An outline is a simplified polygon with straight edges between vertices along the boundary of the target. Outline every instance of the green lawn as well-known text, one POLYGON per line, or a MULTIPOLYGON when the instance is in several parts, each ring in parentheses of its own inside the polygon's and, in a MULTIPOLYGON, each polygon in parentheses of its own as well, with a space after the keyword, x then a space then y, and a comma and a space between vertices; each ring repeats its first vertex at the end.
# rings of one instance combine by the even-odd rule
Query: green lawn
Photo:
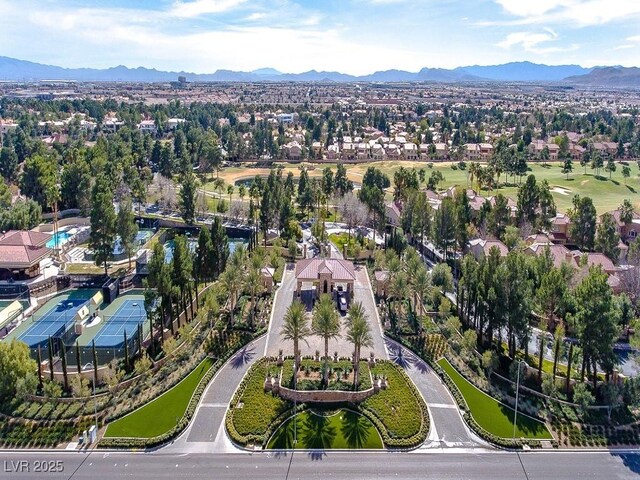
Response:
POLYGON ((196 388, 205 374, 214 363, 212 359, 207 357, 184 379, 164 394, 131 413, 109 424, 104 437, 122 437, 151 438, 165 433, 172 429, 183 415, 196 388))
MULTIPOLYGON (((478 389, 469 382, 445 359, 441 359, 438 363, 445 371, 457 386, 465 399, 473 417, 478 424, 491 434, 504 438, 511 438, 513 434, 514 409, 500 403, 496 400, 478 389)), ((519 413, 517 420, 516 437, 534 439, 553 439, 544 423, 519 413)))
POLYGON ((340 410, 334 414, 327 416, 309 411, 303 412, 288 420, 278 428, 268 443, 267 449, 383 449, 383 444, 380 435, 370 420, 358 413, 346 410, 340 410), (294 445, 294 438, 298 439, 294 445), (294 427, 297 435, 294 436, 294 427))
MULTIPOLYGON (((571 206, 571 201, 574 194, 591 197, 599 214, 617 208, 625 198, 630 198, 637 208, 640 208, 640 201, 638 195, 640 191, 640 171, 635 159, 627 162, 631 170, 631 177, 625 181, 622 175, 622 164, 616 161, 616 171, 612 173, 611 181, 608 173, 601 169, 599 178, 595 176, 595 171, 587 167, 586 172, 579 162, 573 162, 573 171, 568 177, 561 172, 562 162, 549 163, 547 168, 538 163, 530 162, 528 174, 534 174, 539 181, 547 179, 552 189, 558 188, 552 192, 559 211, 566 212, 571 206)), ((375 166, 392 179, 394 172, 402 166, 408 168, 425 169, 426 178, 428 178, 432 170, 440 170, 445 178, 438 188, 443 189, 453 185, 476 188, 475 180, 472 186, 468 180, 468 161, 466 170, 452 169, 451 164, 434 162, 432 169, 427 168, 427 162, 383 161, 349 165, 347 177, 356 182, 360 182, 368 166, 375 166)), ((229 183, 244 177, 252 177, 257 174, 268 176, 269 169, 261 168, 233 167, 223 169, 219 175, 229 183)), ((498 191, 515 199, 517 194, 517 186, 508 186, 492 192, 486 191, 481 192, 484 196, 493 195, 498 191)), ((320 175, 323 167, 328 166, 335 171, 336 164, 318 165, 308 173, 312 176, 320 175)), ((300 166, 285 164, 285 174, 292 170, 297 177, 300 166)), ((392 199, 392 187, 387 190, 387 199, 392 199)), ((500 180, 501 184, 506 181, 504 173, 500 180)), ((513 183, 513 178, 509 177, 508 181, 513 183)))

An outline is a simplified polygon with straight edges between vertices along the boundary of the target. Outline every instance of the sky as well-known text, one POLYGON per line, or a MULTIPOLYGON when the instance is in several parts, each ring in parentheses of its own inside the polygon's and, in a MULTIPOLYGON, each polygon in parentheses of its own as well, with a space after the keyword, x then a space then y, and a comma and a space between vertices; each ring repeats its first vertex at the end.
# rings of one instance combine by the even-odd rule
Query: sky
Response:
POLYGON ((400 69, 415 72, 424 67, 450 68, 468 65, 489 65, 523 60, 554 65, 564 64, 640 66, 640 0, 36 0, 0 0, 0 55, 58 66, 104 68, 120 65, 202 73, 223 69, 248 71, 269 66, 285 73, 296 73, 315 69, 360 75, 388 69, 400 69))

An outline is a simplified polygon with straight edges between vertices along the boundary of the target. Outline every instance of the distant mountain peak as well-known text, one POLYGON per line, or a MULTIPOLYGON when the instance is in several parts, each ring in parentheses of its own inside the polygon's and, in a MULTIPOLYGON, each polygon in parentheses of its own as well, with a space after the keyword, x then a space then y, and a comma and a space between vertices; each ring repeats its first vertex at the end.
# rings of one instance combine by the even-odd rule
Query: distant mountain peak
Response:
POLYGON ((315 69, 300 73, 283 73, 271 67, 266 67, 246 72, 220 68, 213 73, 194 74, 196 73, 164 71, 140 66, 132 68, 121 65, 105 69, 85 68, 65 68, 26 61, 0 56, 0 80, 21 81, 34 81, 53 78, 64 80, 89 81, 164 82, 176 81, 179 75, 187 77, 190 82, 208 82, 223 81, 227 82, 272 81, 317 81, 352 82, 356 81, 369 82, 458 82, 483 81, 548 82, 557 82, 597 72, 589 81, 610 81, 610 76, 629 77, 630 72, 622 67, 605 67, 614 70, 589 69, 576 65, 546 65, 523 61, 487 66, 475 65, 450 69, 425 67, 416 72, 393 69, 378 71, 371 74, 356 76, 334 71, 319 71, 315 69))

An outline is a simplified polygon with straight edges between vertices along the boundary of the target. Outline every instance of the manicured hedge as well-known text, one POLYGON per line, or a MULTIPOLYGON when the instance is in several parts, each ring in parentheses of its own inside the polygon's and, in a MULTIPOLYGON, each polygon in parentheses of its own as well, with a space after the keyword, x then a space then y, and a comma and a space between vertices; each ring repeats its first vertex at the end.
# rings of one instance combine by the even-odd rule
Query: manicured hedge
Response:
POLYGON ((269 392, 264 392, 264 381, 268 372, 273 372, 275 365, 269 359, 261 358, 249 370, 238 387, 233 397, 225 421, 227 430, 233 441, 240 445, 255 444, 266 444, 273 427, 280 423, 291 414, 292 403, 285 400, 269 392))
POLYGON ((409 448, 417 446, 424 442, 428 436, 429 426, 429 417, 427 408, 421 396, 409 378, 401 368, 389 361, 379 361, 372 369, 372 374, 388 379, 388 388, 377 393, 360 404, 358 409, 374 423, 382 435, 385 446, 392 448, 409 448))

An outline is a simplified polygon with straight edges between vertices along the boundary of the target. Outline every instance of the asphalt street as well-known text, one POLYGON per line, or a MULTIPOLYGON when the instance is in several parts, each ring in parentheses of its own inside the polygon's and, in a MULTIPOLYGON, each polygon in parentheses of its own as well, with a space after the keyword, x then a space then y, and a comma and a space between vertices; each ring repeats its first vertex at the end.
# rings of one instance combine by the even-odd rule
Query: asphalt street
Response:
POLYGON ((0 453, 0 479, 60 479, 87 480, 128 478, 157 480, 189 478, 194 479, 346 479, 351 480, 392 479, 451 480, 455 479, 502 480, 555 480, 600 479, 613 480, 637 478, 640 471, 640 455, 636 453, 544 452, 515 453, 507 452, 479 453, 440 453, 428 454, 414 453, 330 452, 297 452, 293 455, 261 453, 249 454, 209 454, 123 453, 96 451, 90 454, 74 453, 0 453), (64 471, 45 473, 33 471, 36 467, 48 462, 63 462, 57 466, 64 471))

